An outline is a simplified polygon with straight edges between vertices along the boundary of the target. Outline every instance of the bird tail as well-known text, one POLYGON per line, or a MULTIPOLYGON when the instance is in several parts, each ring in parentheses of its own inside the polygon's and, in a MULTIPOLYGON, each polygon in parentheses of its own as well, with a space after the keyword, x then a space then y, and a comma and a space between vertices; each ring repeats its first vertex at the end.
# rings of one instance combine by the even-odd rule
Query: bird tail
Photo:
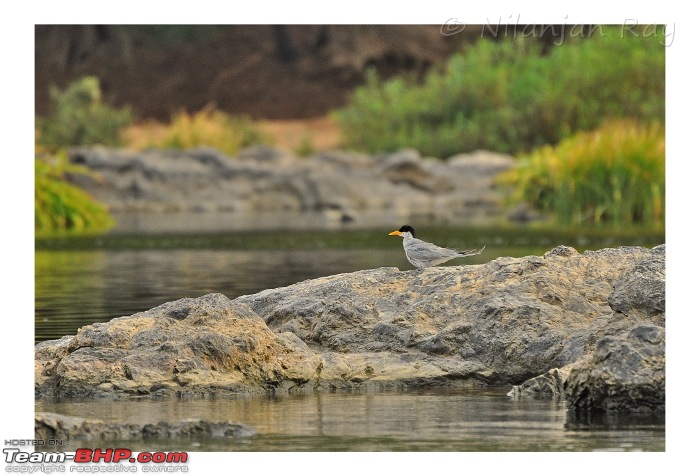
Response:
POLYGON ((463 256, 471 256, 481 254, 485 248, 485 246, 481 249, 477 251, 476 249, 472 250, 459 251, 458 253, 463 256))

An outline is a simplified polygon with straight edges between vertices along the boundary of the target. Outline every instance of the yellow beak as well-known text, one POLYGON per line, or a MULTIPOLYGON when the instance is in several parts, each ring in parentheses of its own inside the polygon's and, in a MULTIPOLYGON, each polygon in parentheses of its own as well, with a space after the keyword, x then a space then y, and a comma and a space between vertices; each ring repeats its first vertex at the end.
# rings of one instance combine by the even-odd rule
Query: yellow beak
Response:
POLYGON ((392 231, 392 232, 387 235, 390 235, 401 236, 401 232, 397 231, 392 231))

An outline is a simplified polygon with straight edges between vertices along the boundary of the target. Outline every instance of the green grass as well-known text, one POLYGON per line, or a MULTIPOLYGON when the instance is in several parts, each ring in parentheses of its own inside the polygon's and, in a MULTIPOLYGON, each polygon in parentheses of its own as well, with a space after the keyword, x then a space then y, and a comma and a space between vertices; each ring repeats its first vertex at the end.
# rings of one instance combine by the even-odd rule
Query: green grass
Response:
POLYGON ((515 154, 529 151, 541 145, 555 143, 577 131, 594 129, 608 117, 627 117, 663 122, 665 103, 665 49, 658 37, 613 34, 610 27, 604 36, 599 32, 590 38, 570 38, 563 45, 553 47, 545 55, 537 38, 521 37, 499 41, 483 40, 467 46, 444 65, 431 70, 421 82, 414 76, 402 76, 382 82, 374 71, 368 74, 366 84, 353 92, 347 106, 335 112, 347 146, 371 152, 391 151, 407 147, 415 148, 425 155, 444 158, 457 153, 483 149, 515 154))
POLYGON ((593 132, 582 132, 562 141, 556 147, 544 146, 521 158, 516 168, 507 173, 499 180, 514 187, 512 200, 526 202, 543 211, 553 213, 561 224, 605 223, 621 224, 642 223, 662 224, 665 217, 665 139, 664 128, 658 123, 642 124, 629 120, 609 121, 593 132))
POLYGON ((37 236, 50 236, 60 232, 81 233, 100 232, 108 229, 115 223, 105 206, 95 201, 84 191, 65 181, 65 173, 92 174, 88 170, 78 166, 67 164, 64 151, 53 157, 36 157, 35 162, 35 232, 37 236))

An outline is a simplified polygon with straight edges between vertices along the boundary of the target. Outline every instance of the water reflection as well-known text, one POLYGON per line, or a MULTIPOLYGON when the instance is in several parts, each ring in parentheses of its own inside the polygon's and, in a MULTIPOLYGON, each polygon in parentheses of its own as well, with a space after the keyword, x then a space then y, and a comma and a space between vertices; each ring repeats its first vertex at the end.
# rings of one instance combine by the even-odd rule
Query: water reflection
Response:
POLYGON ((580 411, 572 411, 567 414, 567 419, 565 428, 569 430, 584 431, 605 430, 609 429, 622 430, 633 428, 656 428, 665 426, 665 413, 613 413, 580 411))
MULTIPOLYGON (((70 415, 116 422, 156 423, 162 421, 173 423, 189 418, 241 422, 253 427, 257 433, 254 437, 242 440, 219 438, 166 441, 151 440, 138 445, 142 450, 255 451, 556 451, 603 450, 637 450, 660 451, 664 449, 664 419, 638 421, 634 415, 617 415, 611 423, 599 419, 594 426, 568 413, 563 402, 514 400, 506 396, 508 387, 482 389, 345 393, 326 393, 286 396, 255 396, 226 398, 110 401, 61 401, 39 400, 36 405, 37 411, 52 411, 70 415)), ((94 442, 70 441, 68 450, 94 442)))

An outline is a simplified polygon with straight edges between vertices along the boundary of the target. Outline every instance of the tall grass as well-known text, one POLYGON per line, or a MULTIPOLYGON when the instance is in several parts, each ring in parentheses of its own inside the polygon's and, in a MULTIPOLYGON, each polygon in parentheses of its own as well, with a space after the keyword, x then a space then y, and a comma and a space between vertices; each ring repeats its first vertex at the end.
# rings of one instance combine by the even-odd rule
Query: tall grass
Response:
POLYGON ((630 117, 664 122, 665 57, 664 46, 658 37, 613 34, 611 28, 597 31, 591 38, 573 38, 543 54, 537 38, 527 37, 498 41, 482 40, 466 47, 443 66, 432 69, 421 82, 414 76, 402 76, 382 82, 373 71, 368 74, 366 84, 352 92, 348 105, 335 113, 348 146, 373 152, 394 150, 405 147, 417 148, 422 154, 443 158, 461 152, 484 149, 516 154, 546 144, 553 144, 579 130, 590 130, 609 117, 630 117))
POLYGON ((112 218, 105 206, 93 200, 91 196, 84 191, 66 181, 64 176, 68 173, 93 175, 91 171, 82 167, 68 163, 64 149, 54 156, 42 155, 35 158, 35 231, 37 235, 45 235, 60 232, 96 232, 103 231, 111 227, 114 223, 112 218))
POLYGON ((502 184, 511 184, 514 188, 513 199, 525 201, 546 212, 554 213, 559 221, 566 224, 578 224, 607 222, 616 224, 631 223, 663 223, 665 212, 664 200, 665 192, 665 139, 664 128, 659 123, 643 124, 630 120, 618 120, 604 123, 598 130, 578 133, 554 146, 544 146, 521 158, 516 168, 508 172, 500 179, 502 184))
POLYGON ((271 140, 247 118, 232 116, 209 106, 193 114, 181 112, 174 116, 169 124, 164 125, 152 122, 132 126, 125 131, 124 136, 129 147, 139 149, 152 148, 189 149, 206 146, 215 148, 226 154, 235 155, 244 147, 255 144, 267 143, 271 140))

